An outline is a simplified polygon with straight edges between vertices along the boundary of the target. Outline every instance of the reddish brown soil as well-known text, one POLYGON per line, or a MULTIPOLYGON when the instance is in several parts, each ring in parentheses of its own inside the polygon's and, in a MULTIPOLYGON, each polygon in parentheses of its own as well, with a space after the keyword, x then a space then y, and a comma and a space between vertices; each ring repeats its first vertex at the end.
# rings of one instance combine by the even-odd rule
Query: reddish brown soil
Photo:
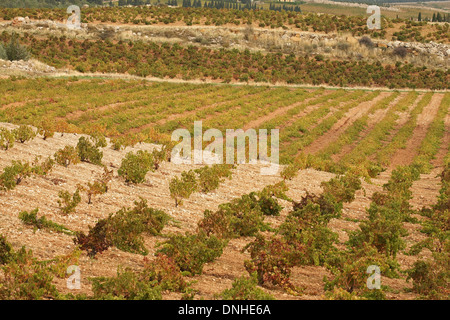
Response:
POLYGON ((399 165, 404 165, 409 164, 417 153, 418 148, 425 137, 430 125, 432 122, 438 111, 438 109, 444 96, 443 94, 434 94, 429 104, 424 108, 422 113, 418 117, 416 126, 411 137, 408 141, 405 149, 399 149, 394 155, 391 160, 390 165, 391 168, 394 168, 399 165))

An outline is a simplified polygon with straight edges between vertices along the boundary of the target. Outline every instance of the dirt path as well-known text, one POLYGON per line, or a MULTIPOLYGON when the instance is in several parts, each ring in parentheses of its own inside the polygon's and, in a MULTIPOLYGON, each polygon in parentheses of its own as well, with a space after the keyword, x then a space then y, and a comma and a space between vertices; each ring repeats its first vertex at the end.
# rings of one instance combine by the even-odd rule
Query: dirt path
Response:
POLYGON ((394 168, 399 165, 406 165, 410 163, 413 159, 417 153, 418 148, 425 137, 429 128, 429 127, 437 114, 439 107, 444 96, 443 94, 434 94, 429 104, 424 108, 422 112, 417 118, 417 122, 412 135, 408 141, 405 149, 398 149, 392 158, 390 162, 390 168, 394 168))
POLYGON ((143 80, 153 82, 185 83, 196 84, 232 85, 243 86, 284 87, 311 89, 319 89, 321 88, 334 90, 338 89, 351 90, 358 90, 375 91, 379 90, 392 92, 396 91, 407 92, 415 91, 416 92, 439 92, 443 93, 450 92, 450 90, 413 89, 407 88, 392 89, 387 87, 367 87, 361 86, 343 87, 324 85, 315 85, 306 83, 302 84, 290 84, 282 82, 271 83, 263 82, 246 82, 232 81, 229 83, 225 83, 221 80, 211 80, 207 79, 203 80, 198 79, 194 80, 188 80, 167 78, 147 77, 140 77, 127 74, 107 73, 82 73, 71 70, 57 70, 59 71, 52 74, 45 75, 42 77, 61 78, 66 78, 74 76, 84 78, 116 79, 129 80, 143 80))
POLYGON ((349 127, 359 118, 369 111, 371 107, 391 93, 387 92, 381 92, 376 98, 370 101, 366 101, 351 109, 339 120, 333 125, 331 129, 321 136, 316 139, 313 143, 303 149, 303 152, 308 153, 316 153, 320 151, 334 141, 349 127))

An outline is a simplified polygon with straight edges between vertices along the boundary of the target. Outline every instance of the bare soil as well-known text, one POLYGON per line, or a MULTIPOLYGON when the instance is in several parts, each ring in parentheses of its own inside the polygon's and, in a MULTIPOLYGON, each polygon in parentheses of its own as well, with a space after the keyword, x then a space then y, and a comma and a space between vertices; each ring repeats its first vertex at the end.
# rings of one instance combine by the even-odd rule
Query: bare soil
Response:
MULTIPOLYGON (((103 163, 115 171, 108 193, 94 198, 92 205, 87 204, 85 195, 74 213, 66 216, 60 213, 57 202, 60 189, 74 192, 77 183, 85 184, 101 174, 103 168, 91 164, 83 163, 66 168, 57 165, 46 177, 27 178, 13 190, 0 194, 0 233, 5 235, 16 249, 23 245, 32 250, 39 259, 47 259, 70 253, 75 247, 71 236, 42 230, 33 231, 18 219, 19 212, 38 207, 40 214, 75 231, 88 231, 88 227, 94 225, 98 219, 104 218, 123 207, 131 207, 134 201, 142 197, 148 201, 149 206, 162 209, 179 222, 179 227, 172 225, 165 227, 164 233, 195 231, 197 222, 202 218, 204 209, 214 210, 222 203, 281 180, 280 176, 262 176, 259 171, 262 165, 239 165, 233 172, 232 179, 224 181, 216 191, 209 194, 195 193, 177 209, 170 197, 168 185, 170 178, 198 165, 177 165, 165 162, 158 171, 148 173, 145 184, 127 185, 116 175, 121 160, 127 152, 140 149, 151 150, 157 146, 143 143, 117 152, 109 146, 103 149, 103 163)), ((187 280, 197 280, 193 286, 198 292, 196 298, 212 299, 223 290, 230 287, 234 278, 247 274, 243 263, 250 256, 241 250, 252 238, 230 240, 221 257, 205 266, 203 274, 187 280)), ((82 287, 77 293, 92 294, 88 277, 114 276, 119 266, 141 269, 145 259, 140 255, 123 252, 115 248, 111 248, 91 260, 84 252, 78 263, 81 269, 82 287)), ((370 183, 363 182, 364 189, 357 192, 355 201, 344 206, 342 218, 330 221, 330 227, 339 234, 340 246, 348 239, 347 231, 357 229, 359 221, 367 218, 366 210, 373 192, 380 190, 389 177, 390 172, 384 172, 370 183)), ((0 169, 10 164, 11 160, 33 160, 37 154, 47 158, 66 145, 75 146, 80 135, 59 133, 45 141, 40 137, 23 144, 18 143, 9 151, 0 151, 0 169)), ((293 268, 292 283, 304 288, 303 296, 292 296, 277 288, 270 287, 262 288, 279 299, 324 299, 323 276, 331 276, 324 267, 307 266, 293 268)), ((307 192, 321 193, 320 183, 334 177, 331 173, 308 169, 302 171, 292 180, 287 182, 289 188, 288 196, 298 201, 307 192)), ((430 175, 425 175, 413 187, 415 206, 429 205, 435 202, 440 183, 430 175)), ((411 286, 403 279, 388 279, 383 276, 382 281, 393 289, 388 295, 393 299, 414 299, 416 295, 403 291, 411 286)), ((289 202, 281 201, 284 208, 279 217, 267 217, 266 221, 275 227, 284 220, 291 208, 289 202)), ((150 252, 148 258, 152 259, 157 243, 164 238, 145 236, 145 244, 150 252)), ((410 225, 411 235, 407 238, 408 244, 421 237, 416 225, 410 225)), ((416 258, 400 255, 399 260, 403 267, 411 265, 416 258)), ((69 292, 63 279, 55 279, 56 287, 62 292, 69 292)), ((164 293, 164 299, 180 299, 180 294, 164 293)), ((16 127, 9 124, 1 124, 8 128, 16 127)))

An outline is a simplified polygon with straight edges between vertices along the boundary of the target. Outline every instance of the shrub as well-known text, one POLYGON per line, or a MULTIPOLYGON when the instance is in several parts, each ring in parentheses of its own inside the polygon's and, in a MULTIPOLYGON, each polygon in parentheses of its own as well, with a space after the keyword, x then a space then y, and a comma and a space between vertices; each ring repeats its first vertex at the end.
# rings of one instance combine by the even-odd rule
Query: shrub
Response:
POLYGON ((208 193, 213 191, 218 188, 221 179, 220 178, 211 167, 206 166, 199 169, 194 170, 198 175, 198 183, 199 191, 203 192, 204 193, 208 193))
POLYGON ((161 150, 154 149, 151 154, 153 159, 153 166, 154 170, 158 170, 161 163, 161 162, 166 161, 168 161, 170 157, 170 149, 169 151, 170 145, 168 144, 163 144, 163 147, 162 145, 161 150))
POLYGON ((344 51, 347 52, 350 48, 350 44, 346 42, 338 42, 336 46, 338 50, 344 51))
POLYGON ((153 281, 157 280, 159 285, 162 290, 166 290, 174 292, 179 292, 190 293, 190 283, 186 282, 183 277, 180 269, 177 265, 173 259, 163 254, 157 254, 155 260, 146 262, 143 272, 147 281, 153 281))
POLYGON ((125 137, 121 136, 119 137, 115 137, 110 140, 111 141, 113 150, 115 150, 119 151, 123 149, 127 146, 127 140, 125 137))
POLYGON ((202 193, 208 193, 213 191, 217 189, 223 177, 231 177, 231 171, 232 165, 224 164, 215 164, 211 166, 212 167, 207 166, 194 170, 198 175, 197 185, 202 193))
POLYGON ((368 246, 349 251, 341 251, 338 255, 334 255, 332 259, 328 259, 326 266, 335 277, 331 280, 326 277, 324 278, 326 291, 334 292, 337 288, 343 290, 351 295, 367 299, 385 299, 383 287, 379 289, 368 289, 367 284, 368 274, 366 273, 369 266, 374 265, 379 267, 381 273, 387 276, 389 275, 390 262, 383 256, 379 254, 375 248, 368 246))
POLYGON ((296 164, 290 164, 286 166, 283 169, 280 173, 280 175, 283 179, 284 180, 291 180, 297 175, 299 170, 299 166, 296 164))
POLYGON ((37 208, 30 212, 24 211, 19 213, 19 219, 23 221, 26 225, 30 225, 34 227, 34 232, 38 229, 47 229, 61 233, 67 234, 69 235, 73 235, 73 232, 65 227, 54 222, 48 219, 44 216, 38 219, 37 214, 40 209, 37 208))
POLYGON ((261 198, 258 197, 258 193, 253 192, 247 195, 244 195, 237 199, 233 199, 231 202, 219 205, 219 209, 215 212, 205 210, 203 219, 199 222, 198 227, 209 235, 213 234, 221 238, 231 238, 243 236, 252 236, 261 230, 265 230, 269 227, 264 223, 264 213, 275 214, 282 207, 278 205, 275 199, 269 198, 265 195, 261 198))
POLYGON ((234 280, 231 289, 226 289, 218 296, 224 300, 276 300, 273 296, 265 292, 261 289, 257 287, 257 275, 253 273, 250 278, 243 276, 234 280))
POLYGON ((234 236, 253 236, 259 231, 265 229, 264 218, 255 196, 254 193, 250 195, 244 195, 239 199, 235 199, 228 204, 221 205, 219 206, 220 210, 225 210, 225 211, 229 218, 229 228, 234 236))
POLYGON ((29 162, 25 162, 13 160, 10 166, 5 167, 2 174, 0 176, 0 190, 10 190, 14 189, 17 185, 21 183, 24 178, 31 176, 31 174, 41 175, 45 175, 52 169, 54 161, 50 158, 47 158, 43 163, 39 164, 37 162, 39 161, 39 157, 36 157, 31 167, 29 162))
POLYGON ((263 215, 274 216, 279 216, 281 211, 283 208, 278 202, 276 199, 269 195, 263 193, 259 195, 258 204, 263 215))
POLYGON ((96 146, 95 142, 93 142, 84 137, 80 137, 77 146, 77 151, 81 161, 87 162, 98 165, 101 165, 101 161, 103 156, 103 153, 96 146))
POLYGON ((301 210, 292 212, 288 216, 285 221, 280 227, 279 232, 288 243, 304 249, 302 251, 298 251, 295 257, 295 264, 299 266, 304 265, 322 265, 326 262, 327 258, 335 254, 336 250, 334 246, 338 239, 337 234, 333 232, 320 221, 320 206, 311 204, 301 210))
POLYGON ((156 253, 164 254, 173 259, 181 271, 189 272, 192 275, 201 274, 205 263, 212 262, 221 255, 226 244, 226 241, 221 240, 214 236, 215 235, 207 236, 203 231, 196 234, 187 233, 184 235, 171 235, 164 243, 160 243, 161 248, 156 253))
POLYGON ((46 140, 54 136, 55 130, 54 121, 51 119, 46 118, 48 119, 42 119, 38 127, 38 129, 37 133, 42 135, 44 140, 46 140))
POLYGON ((134 272, 128 268, 124 270, 124 269, 119 268, 116 277, 97 277, 89 280, 92 282, 92 289, 94 293, 94 299, 107 300, 160 300, 162 299, 160 287, 156 285, 155 281, 148 281, 141 276, 141 275, 134 272))
POLYGON ((114 245, 120 250, 133 253, 138 253, 144 255, 148 254, 148 250, 145 248, 142 236, 143 232, 153 235, 158 235, 170 219, 170 218, 165 212, 148 207, 147 202, 141 198, 140 201, 134 201, 134 208, 123 208, 115 213, 110 214, 108 218, 99 220, 93 228, 89 227, 89 232, 87 236, 82 232, 78 232, 73 242, 80 245, 82 250, 88 251, 88 255, 92 257, 114 245))
POLYGON ((388 182, 382 188, 389 193, 393 198, 403 198, 409 200, 412 194, 410 190, 412 183, 420 177, 420 171, 414 166, 399 166, 394 170, 392 171, 391 176, 388 182))
POLYGON ((32 172, 32 169, 28 162, 24 162, 13 160, 11 165, 4 168, 3 172, 0 176, 0 190, 8 190, 15 189, 16 185, 20 184, 23 179, 30 176, 32 172))
POLYGON ((351 173, 347 173, 346 175, 337 177, 325 182, 322 182, 321 185, 324 191, 324 194, 329 194, 333 196, 336 202, 352 202, 355 198, 355 192, 361 188, 361 182, 358 176, 351 173))
POLYGON ((399 47, 395 47, 393 50, 393 54, 396 56, 398 56, 402 58, 406 57, 406 56, 408 52, 406 48, 407 47, 401 46, 399 47))
POLYGON ((81 201, 80 191, 81 190, 77 189, 72 196, 67 190, 61 191, 58 194, 58 195, 60 199, 57 201, 60 209, 62 213, 66 215, 75 212, 75 208, 81 201))
POLYGON ((67 167, 71 164, 76 164, 81 162, 79 161, 81 161, 76 148, 72 146, 66 145, 63 149, 59 149, 54 155, 54 157, 57 163, 65 167, 67 167))
POLYGON ((447 210, 450 211, 450 162, 445 165, 444 169, 441 174, 441 182, 442 186, 440 190, 440 195, 439 195, 437 204, 433 208, 438 211, 443 211, 447 210))
POLYGON ((333 218, 338 218, 343 207, 342 203, 336 201, 333 195, 328 193, 325 193, 319 196, 311 194, 308 191, 305 196, 303 196, 299 202, 293 201, 293 211, 298 211, 300 216, 306 213, 309 214, 316 211, 310 209, 308 206, 316 206, 318 214, 315 218, 317 222, 326 223, 333 218))
POLYGON ((12 131, 15 137, 15 139, 21 143, 23 143, 27 141, 32 140, 36 135, 35 131, 29 126, 23 125, 22 125, 12 131))
POLYGON ((118 171, 118 175, 124 177, 126 183, 131 182, 136 184, 144 181, 146 175, 149 170, 154 170, 154 163, 152 154, 147 151, 138 150, 136 154, 131 152, 127 153, 122 162, 120 167, 118 171))
POLYGON ((235 169, 235 165, 231 164, 214 164, 213 163, 212 168, 217 175, 222 178, 231 178, 232 174, 232 169, 235 169))
POLYGON ((86 187, 81 185, 77 185, 77 188, 81 191, 87 192, 86 193, 88 197, 88 204, 92 204, 92 197, 98 195, 106 193, 108 190, 108 184, 111 180, 112 179, 113 171, 109 171, 105 165, 104 170, 104 172, 101 177, 93 182, 89 182, 86 187))
POLYGON ((54 160, 50 157, 49 157, 41 163, 39 163, 39 161, 41 157, 37 156, 33 162, 32 165, 32 172, 37 175, 43 176, 48 174, 52 169, 54 164, 54 160))
POLYGON ((208 235, 214 235, 219 238, 225 239, 234 237, 235 235, 230 225, 230 218, 226 211, 218 209, 220 210, 214 212, 210 210, 205 210, 203 219, 198 222, 198 229, 204 232, 208 235))
POLYGON ((291 269, 295 264, 295 256, 298 251, 303 251, 303 248, 295 248, 289 244, 286 240, 278 237, 272 237, 266 240, 262 235, 258 234, 255 240, 244 247, 243 251, 247 250, 250 252, 251 260, 246 260, 244 264, 247 271, 251 274, 255 273, 257 274, 258 284, 262 285, 268 283, 280 286, 289 292, 294 294, 302 291, 290 282, 291 269))
POLYGON ((14 133, 11 131, 5 128, 0 128, 0 148, 6 150, 7 150, 13 147, 14 146, 15 138, 14 133))
POLYGON ((201 192, 207 193, 216 190, 224 177, 229 178, 231 177, 231 170, 233 167, 233 165, 225 164, 213 164, 210 168, 208 165, 194 171, 198 174, 198 179, 197 183, 201 192))
POLYGON ((12 260, 13 254, 13 249, 11 245, 7 242, 6 237, 4 237, 1 233, 0 235, 0 265, 2 265, 7 263, 12 260))
POLYGON ((181 180, 179 177, 175 177, 169 181, 169 188, 171 197, 175 200, 175 206, 178 207, 178 205, 182 204, 182 200, 189 198, 191 194, 197 190, 197 183, 194 170, 190 170, 187 172, 181 172, 181 180))
POLYGON ((407 270, 407 281, 413 279, 413 291, 418 293, 428 299, 448 299, 450 276, 449 268, 450 260, 450 212, 448 203, 449 185, 449 163, 447 163, 441 175, 442 186, 440 192, 437 204, 430 209, 422 209, 421 213, 427 217, 422 223, 423 227, 420 231, 428 236, 427 238, 411 247, 411 254, 419 253, 424 247, 428 248, 432 254, 432 259, 423 260, 419 260, 414 263, 413 267, 407 270))
POLYGON ((87 251, 88 256, 93 258, 97 253, 101 253, 106 250, 113 245, 112 241, 112 237, 108 229, 108 219, 102 219, 96 222, 95 227, 89 227, 89 231, 87 235, 82 232, 77 232, 76 236, 73 240, 75 244, 79 245, 81 250, 87 251))
POLYGON ((7 258, 0 267, 0 300, 34 300, 43 299, 52 300, 64 298, 57 290, 53 283, 54 277, 64 278, 66 276, 65 272, 69 265, 77 264, 77 250, 65 256, 60 256, 48 261, 38 261, 33 255, 31 250, 27 251, 24 247, 16 251, 12 249, 11 245, 7 243, 4 237, 0 235, 0 260, 2 256, 2 247, 7 248, 3 252, 7 252, 7 258))
POLYGON ((59 297, 59 293, 53 284, 54 272, 52 266, 42 262, 33 257, 32 251, 26 251, 23 246, 21 249, 13 253, 13 258, 6 264, 1 267, 0 278, 0 299, 5 300, 36 300, 45 298, 48 299, 55 299, 59 297))
POLYGON ((96 131, 95 131, 89 135, 91 140, 94 144, 96 148, 100 148, 108 146, 107 145, 106 137, 100 132, 96 131))
POLYGON ((246 195, 242 195, 241 198, 233 199, 231 202, 219 205, 219 209, 215 212, 209 210, 205 210, 203 219, 198 223, 198 227, 209 235, 213 234, 221 238, 230 238, 244 236, 253 236, 259 231, 270 229, 264 222, 264 215, 278 215, 283 208, 274 197, 275 195, 283 197, 283 193, 279 186, 269 186, 258 192, 252 192, 246 195))
POLYGON ((362 36, 364 37, 361 37, 358 41, 360 45, 363 45, 370 49, 372 49, 375 45, 371 39, 367 36, 362 36))
POLYGON ((388 208, 380 207, 372 203, 368 210, 369 214, 369 219, 361 222, 359 226, 360 230, 350 232, 348 244, 354 247, 359 247, 366 243, 371 245, 376 248, 380 253, 384 253, 388 256, 396 257, 396 255, 400 250, 405 248, 405 244, 402 238, 408 234, 402 223, 402 220, 394 217, 399 214, 394 210, 388 208))
POLYGON ((413 267, 407 270, 408 277, 406 281, 413 280, 413 291, 422 295, 422 297, 435 300, 438 299, 448 300, 448 296, 450 276, 450 273, 448 269, 448 265, 450 261, 448 248, 446 252, 439 254, 434 253, 434 256, 439 255, 441 256, 440 261, 435 259, 426 261, 422 260, 419 260, 414 263, 413 267))

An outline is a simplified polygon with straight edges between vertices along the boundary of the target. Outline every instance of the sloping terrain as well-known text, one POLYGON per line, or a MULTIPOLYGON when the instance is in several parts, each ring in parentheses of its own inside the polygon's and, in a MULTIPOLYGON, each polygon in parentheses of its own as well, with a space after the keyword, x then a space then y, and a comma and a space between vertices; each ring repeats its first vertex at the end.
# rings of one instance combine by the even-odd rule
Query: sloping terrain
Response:
MULTIPOLYGON (((0 194, 0 232, 17 248, 23 245, 32 250, 39 259, 49 259, 69 253, 74 249, 73 237, 43 230, 36 230, 23 224, 18 218, 19 212, 32 210, 37 207, 42 215, 75 231, 85 231, 99 219, 104 218, 123 207, 131 207, 134 201, 142 197, 148 201, 149 206, 164 210, 180 224, 165 227, 163 234, 174 232, 195 231, 196 225, 205 209, 215 210, 219 204, 227 202, 251 191, 261 190, 265 186, 282 180, 279 176, 262 176, 259 171, 261 165, 239 165, 233 172, 232 178, 223 182, 217 190, 209 194, 195 193, 180 206, 176 208, 170 196, 168 184, 169 179, 184 170, 199 167, 194 165, 180 165, 164 162, 156 172, 147 174, 145 183, 137 185, 127 185, 117 174, 117 169, 126 152, 138 150, 152 150, 156 146, 144 143, 115 152, 110 146, 103 148, 103 163, 110 169, 114 170, 114 177, 106 194, 95 197, 89 206, 84 195, 75 213, 65 216, 59 213, 57 201, 59 190, 74 191, 77 183, 87 183, 103 172, 101 167, 85 163, 64 167, 57 165, 47 176, 27 178, 13 190, 0 194)), ((202 275, 193 278, 198 281, 192 286, 198 291, 197 298, 211 299, 223 290, 230 287, 233 280, 246 272, 242 262, 250 257, 247 253, 241 253, 241 249, 253 239, 249 237, 231 240, 220 258, 206 265, 202 275)), ((82 288, 80 292, 90 294, 89 277, 104 276, 114 276, 118 266, 127 266, 137 270, 143 266, 144 261, 141 255, 123 252, 115 248, 111 248, 93 260, 82 253, 79 262, 82 278, 82 288)), ((75 146, 81 135, 56 133, 54 137, 44 140, 39 136, 24 144, 18 143, 11 149, 0 153, 0 168, 4 168, 13 160, 31 161, 38 155, 45 157, 53 155, 57 150, 67 145, 75 146)), ((357 191, 355 201, 345 205, 342 218, 331 220, 330 227, 339 234, 340 242, 347 240, 346 231, 358 228, 355 220, 365 220, 367 215, 365 210, 374 191, 381 191, 381 185, 387 182, 390 173, 384 173, 370 183, 363 182, 363 190, 357 191)), ((295 297, 275 287, 264 288, 278 299, 322 299, 324 294, 322 278, 329 274, 324 267, 305 266, 293 268, 292 283, 305 287, 303 295, 295 297)), ((300 171, 297 177, 287 182, 289 189, 288 196, 299 201, 306 192, 321 193, 320 183, 329 180, 335 174, 308 169, 300 171)), ((412 202, 422 206, 435 203, 440 184, 433 178, 433 174, 423 175, 414 188, 414 198, 412 202)), ((403 279, 390 279, 383 277, 381 281, 391 287, 388 297, 394 299, 413 299, 417 296, 403 291, 412 286, 403 279)), ((265 218, 271 225, 276 226, 282 222, 291 208, 289 202, 281 201, 285 207, 280 216, 265 218)), ((150 253, 148 258, 152 259, 156 243, 164 238, 145 236, 145 244, 150 253)), ((408 244, 421 239, 417 228, 411 225, 408 244)), ((416 257, 402 255, 398 257, 402 267, 409 267, 416 257)), ((63 292, 70 292, 65 286, 65 279, 57 279, 57 288, 63 292)), ((168 293, 163 296, 168 299, 181 298, 178 294, 168 293)), ((15 128, 9 124, 1 124, 3 128, 15 128)))

